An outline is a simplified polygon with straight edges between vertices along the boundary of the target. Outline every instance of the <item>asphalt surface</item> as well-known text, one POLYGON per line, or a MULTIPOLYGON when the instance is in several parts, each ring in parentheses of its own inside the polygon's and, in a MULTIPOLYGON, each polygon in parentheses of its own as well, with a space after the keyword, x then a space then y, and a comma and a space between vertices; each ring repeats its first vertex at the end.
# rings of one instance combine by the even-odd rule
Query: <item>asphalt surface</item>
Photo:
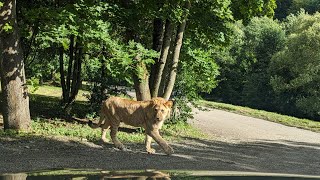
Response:
POLYGON ((126 151, 121 151, 116 149, 110 144, 103 144, 99 142, 89 142, 84 140, 57 138, 43 138, 37 137, 27 138, 0 138, 0 173, 17 172, 23 172, 53 169, 74 168, 91 169, 114 170, 141 170, 146 169, 169 170, 199 170, 273 173, 320 175, 320 134, 285 126, 262 120, 243 116, 218 110, 199 112, 197 113, 192 123, 203 131, 212 135, 212 139, 207 140, 186 138, 181 142, 170 142, 176 153, 171 156, 164 155, 161 149, 155 144, 154 145, 158 153, 153 155, 145 153, 143 144, 124 144, 132 150, 126 151))

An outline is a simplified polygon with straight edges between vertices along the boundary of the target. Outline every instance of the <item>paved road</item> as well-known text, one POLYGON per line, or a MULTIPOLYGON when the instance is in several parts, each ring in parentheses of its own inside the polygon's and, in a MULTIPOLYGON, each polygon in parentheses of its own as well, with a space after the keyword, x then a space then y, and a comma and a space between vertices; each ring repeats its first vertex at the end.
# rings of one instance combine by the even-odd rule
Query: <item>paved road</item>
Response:
POLYGON ((262 120, 243 116, 218 110, 205 111, 195 115, 194 125, 213 136, 215 140, 210 140, 186 138, 183 141, 171 143, 176 153, 171 156, 165 156, 162 150, 155 144, 158 154, 152 155, 145 154, 143 143, 137 144, 125 144, 132 151, 120 151, 113 148, 113 145, 94 142, 71 139, 33 137, 29 138, 19 137, 15 138, 5 137, 0 137, 0 173, 11 172, 23 172, 46 169, 59 168, 69 168, 115 170, 153 169, 162 170, 196 170, 254 172, 316 175, 320 176, 320 134, 285 126, 262 120))
POLYGON ((210 134, 214 136, 219 140, 234 141, 261 141, 284 142, 288 141, 297 142, 312 143, 320 145, 320 133, 317 133, 293 127, 286 126, 276 123, 259 119, 236 114, 220 110, 213 109, 209 111, 200 111, 195 109, 195 118, 192 122, 195 126, 210 134))

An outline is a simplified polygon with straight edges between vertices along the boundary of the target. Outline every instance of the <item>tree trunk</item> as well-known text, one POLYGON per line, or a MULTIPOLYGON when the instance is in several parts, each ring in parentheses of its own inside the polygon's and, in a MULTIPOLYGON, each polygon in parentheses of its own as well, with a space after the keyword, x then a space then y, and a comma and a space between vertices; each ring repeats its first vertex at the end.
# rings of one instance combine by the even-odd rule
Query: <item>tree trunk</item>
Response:
MULTIPOLYGON (((149 87, 149 76, 146 65, 144 63, 138 62, 137 65, 137 66, 141 67, 144 71, 143 75, 141 77, 136 74, 133 74, 134 86, 136 93, 136 97, 138 101, 143 101, 152 99, 151 98, 150 90, 149 87)), ((137 61, 140 61, 140 57, 138 54, 135 58, 136 62, 137 61)))
POLYGON ((71 93, 69 101, 69 103, 72 103, 75 99, 78 93, 81 86, 81 72, 82 54, 82 50, 81 45, 78 41, 76 44, 76 54, 74 62, 73 78, 72 82, 71 93))
MULTIPOLYGON (((71 65, 73 68, 70 73, 71 74, 72 72, 72 80, 73 81, 69 80, 69 84, 71 84, 71 85, 68 92, 68 98, 66 102, 65 111, 67 115, 70 115, 72 108, 72 106, 75 100, 81 86, 81 73, 82 55, 82 51, 81 44, 79 38, 77 38, 77 40, 75 48, 72 48, 73 51, 72 56, 70 59, 72 58, 73 60, 73 66, 71 62, 71 65)), ((69 63, 69 69, 70 67, 70 61, 69 63)), ((71 56, 71 52, 70 51, 70 56, 71 56)))
POLYGON ((152 89, 152 97, 157 97, 159 92, 159 89, 162 77, 163 72, 167 59, 169 52, 171 42, 172 30, 172 24, 168 19, 166 22, 163 43, 162 47, 161 52, 160 58, 156 68, 157 70, 157 74, 156 72, 155 76, 152 89))
POLYGON ((133 78, 134 82, 134 86, 136 93, 136 97, 138 101, 143 101, 150 100, 151 98, 151 96, 149 86, 149 77, 146 73, 143 78, 137 77, 135 74, 133 78))
POLYGON ((64 103, 67 98, 67 93, 68 93, 67 91, 65 79, 64 68, 64 51, 63 47, 60 47, 59 52, 59 57, 60 73, 60 80, 62 91, 62 98, 64 103))
POLYGON ((23 57, 22 50, 20 46, 20 42, 18 32, 18 25, 16 19, 16 0, 6 0, 2 1, 5 5, 1 7, 0 16, 0 35, 2 47, 1 49, 2 57, 0 64, 1 70, 2 88, 3 86, 2 92, 4 104, 3 110, 4 128, 7 129, 24 130, 29 130, 31 121, 29 107, 29 100, 25 76, 23 57), (12 26, 12 30, 9 30, 9 32, 3 32, 2 26, 7 23, 12 26))
POLYGON ((172 65, 169 70, 170 71, 169 80, 167 85, 165 89, 164 96, 162 96, 166 99, 169 99, 171 95, 175 82, 176 78, 178 65, 180 52, 182 44, 183 37, 186 25, 186 19, 179 25, 178 29, 175 42, 175 46, 173 54, 172 63, 172 65))
POLYGON ((73 35, 70 36, 69 57, 68 68, 66 77, 65 78, 64 67, 64 62, 63 58, 64 52, 62 46, 59 50, 60 73, 61 80, 62 94, 62 101, 66 115, 70 115, 71 109, 82 83, 81 78, 81 74, 82 56, 83 54, 80 40, 73 35))
MULTIPOLYGON (((163 39, 163 23, 161 19, 160 18, 156 18, 154 19, 153 28, 153 42, 152 49, 158 52, 160 52, 162 47, 163 39)), ((153 93, 154 81, 157 71, 156 72, 159 62, 159 58, 158 60, 156 57, 155 62, 151 67, 150 74, 150 79, 149 81, 151 93, 152 91, 153 93)))
POLYGON ((72 74, 72 70, 74 58, 74 35, 71 35, 70 38, 69 55, 69 59, 67 75, 66 80, 67 78, 66 83, 66 88, 67 92, 66 95, 66 99, 63 100, 64 103, 68 103, 70 95, 71 85, 72 74))

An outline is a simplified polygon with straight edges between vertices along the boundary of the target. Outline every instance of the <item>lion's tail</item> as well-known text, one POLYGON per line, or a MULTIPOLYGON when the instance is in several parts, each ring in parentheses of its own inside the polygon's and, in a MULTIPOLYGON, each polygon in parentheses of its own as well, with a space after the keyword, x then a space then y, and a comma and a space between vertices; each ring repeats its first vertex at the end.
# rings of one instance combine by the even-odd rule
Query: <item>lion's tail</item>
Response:
POLYGON ((100 127, 104 120, 103 118, 100 118, 99 122, 97 123, 99 124, 93 124, 93 123, 90 119, 88 123, 88 124, 91 128, 95 129, 99 127, 100 127))

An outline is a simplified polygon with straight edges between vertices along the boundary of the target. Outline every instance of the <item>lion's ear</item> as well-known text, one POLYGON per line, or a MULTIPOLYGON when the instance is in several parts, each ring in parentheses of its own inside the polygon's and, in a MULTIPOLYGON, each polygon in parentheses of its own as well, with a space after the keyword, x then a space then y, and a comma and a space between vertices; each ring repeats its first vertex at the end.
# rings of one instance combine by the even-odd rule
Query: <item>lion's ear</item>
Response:
POLYGON ((170 101, 167 101, 164 105, 170 108, 173 106, 173 101, 169 100, 170 101))

